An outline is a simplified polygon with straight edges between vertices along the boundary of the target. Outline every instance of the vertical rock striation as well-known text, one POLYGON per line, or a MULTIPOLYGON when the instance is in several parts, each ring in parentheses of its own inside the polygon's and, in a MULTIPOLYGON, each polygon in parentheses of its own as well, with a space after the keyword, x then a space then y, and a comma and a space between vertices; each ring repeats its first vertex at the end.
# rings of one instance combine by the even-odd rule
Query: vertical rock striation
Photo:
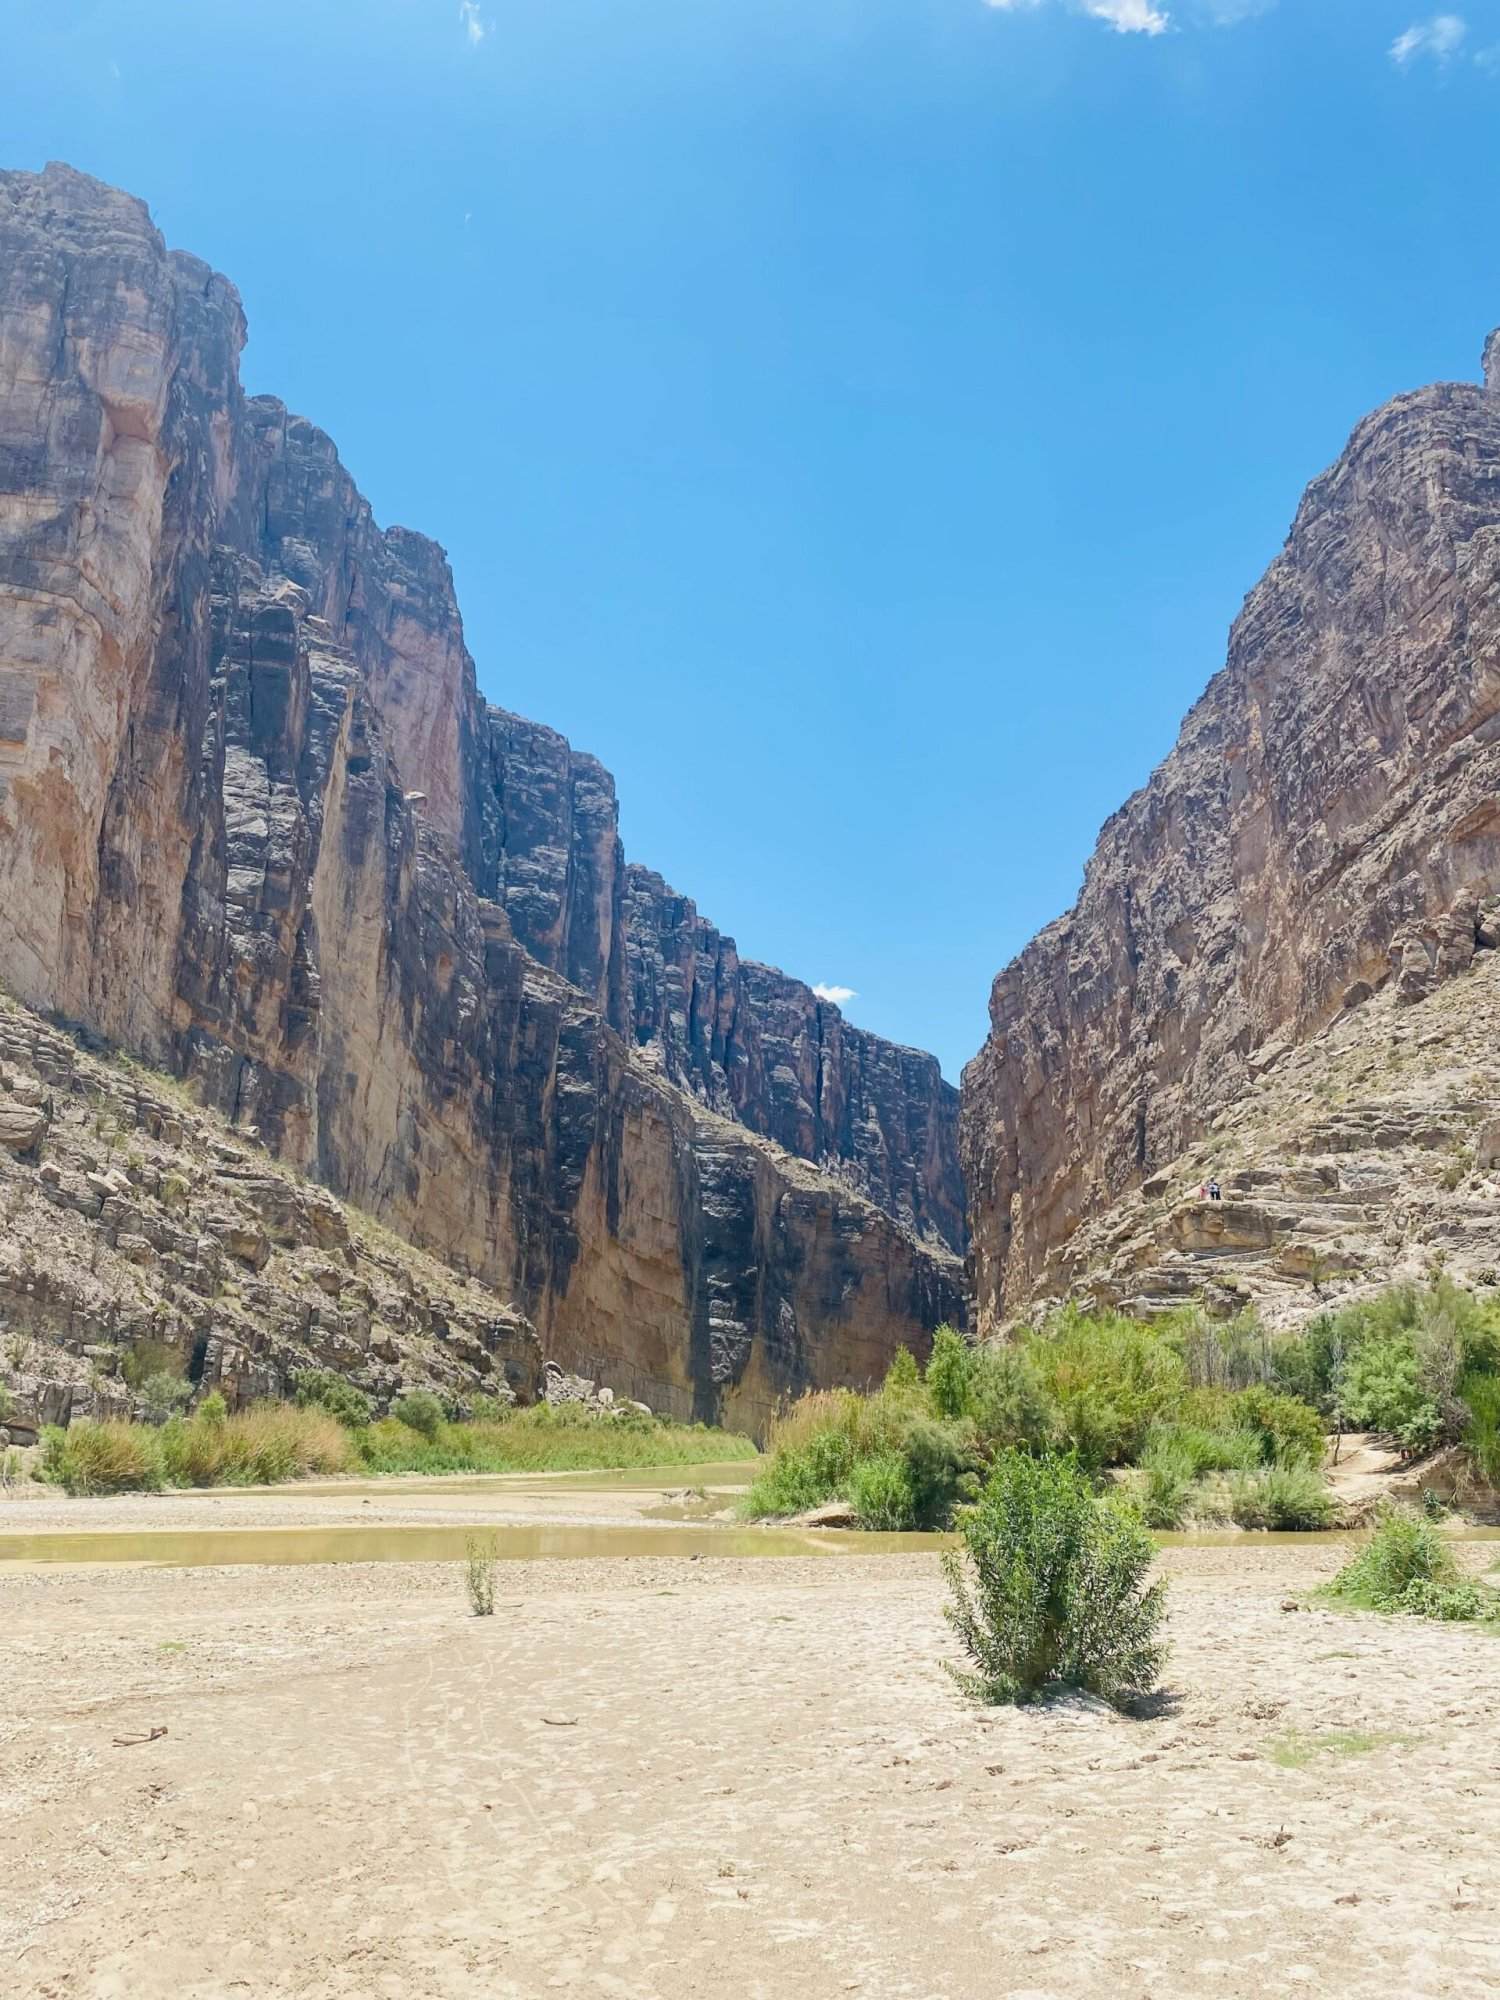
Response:
POLYGON ((692 1048, 637 1016, 637 896, 626 886, 609 775, 552 733, 482 703, 442 551, 408 530, 379 530, 324 433, 238 385, 244 319, 232 287, 194 260, 166 252, 143 206, 65 168, 0 176, 0 975, 19 994, 198 1080, 205 1094, 298 1165, 516 1300, 557 1358, 670 1410, 758 1426, 787 1391, 878 1374, 895 1348, 963 1309, 950 1099, 929 1060, 856 1034, 781 975, 741 968, 723 1090, 692 1048))
POLYGON ((963 1150, 970 1194, 975 1288, 982 1327, 1070 1281, 1073 1232, 1190 1145, 1287 1044, 1305 1040, 1393 979, 1408 1002, 1467 964, 1486 933, 1479 906, 1500 891, 1500 405, 1493 338, 1486 352, 1488 388, 1448 383, 1400 397, 1359 425, 1339 461, 1307 490, 1284 550, 1249 597, 1231 635, 1227 663, 1189 715, 1173 753, 1102 831, 1074 910, 1040 934, 994 982, 989 1040, 963 1077, 963 1150))

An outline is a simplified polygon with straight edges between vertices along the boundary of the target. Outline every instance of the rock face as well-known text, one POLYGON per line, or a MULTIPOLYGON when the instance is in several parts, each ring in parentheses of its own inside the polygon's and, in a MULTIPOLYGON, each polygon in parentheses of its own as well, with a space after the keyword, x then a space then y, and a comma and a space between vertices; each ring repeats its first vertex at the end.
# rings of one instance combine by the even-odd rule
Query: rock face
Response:
POLYGON ((785 1392, 878 1374, 894 1349, 963 1311, 952 1099, 931 1064, 826 1019, 805 988, 753 967, 767 998, 736 998, 722 1090, 686 1033, 672 1044, 637 1015, 635 920, 607 773, 552 734, 481 702, 442 551, 406 529, 379 530, 325 435, 272 400, 243 398, 236 369, 245 326, 233 288, 195 260, 165 250, 142 205, 62 167, 0 177, 0 976, 18 994, 196 1081, 209 1105, 256 1129, 277 1154, 515 1301, 557 1362, 661 1409, 759 1427, 785 1392))
POLYGON ((1484 388, 1447 383, 1401 397, 1359 425, 1339 462, 1307 491, 1284 551, 1249 597, 1231 635, 1228 661, 1187 719, 1174 752, 1103 830, 1075 909, 1040 935, 994 982, 989 1040, 963 1077, 963 1134, 980 1326, 995 1326, 1034 1297, 1065 1290, 1089 1261, 1072 1239, 1211 1130, 1278 1059, 1390 986, 1401 1005, 1419 1003, 1496 940, 1491 905, 1500 877, 1500 380, 1484 388))

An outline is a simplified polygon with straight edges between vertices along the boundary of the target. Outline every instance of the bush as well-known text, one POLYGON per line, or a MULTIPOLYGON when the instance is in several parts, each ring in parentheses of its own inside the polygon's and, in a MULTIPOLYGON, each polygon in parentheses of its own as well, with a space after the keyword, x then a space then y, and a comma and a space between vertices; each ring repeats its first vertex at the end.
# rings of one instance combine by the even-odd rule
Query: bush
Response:
POLYGON ((1183 1360, 1161 1333, 1119 1316, 1090 1317, 1066 1308, 1044 1331, 1026 1343, 1047 1390, 1059 1407, 1064 1431, 1081 1461, 1094 1468, 1134 1461, 1153 1422, 1180 1401, 1187 1385, 1183 1360))
POLYGON ((396 1420, 430 1441, 436 1439, 445 1419, 442 1403, 433 1392, 425 1390, 416 1390, 405 1395, 393 1405, 392 1414, 396 1420))
POLYGON ((228 1416, 228 1406, 222 1393, 216 1389, 201 1398, 194 1413, 195 1421, 209 1428, 218 1428, 224 1424, 228 1416))
POLYGON ((894 1451, 885 1451, 856 1463, 848 1477, 847 1496, 864 1528, 883 1531, 908 1530, 916 1524, 916 1504, 907 1459, 894 1451))
POLYGON ((1439 1529, 1410 1510, 1386 1505, 1367 1544, 1322 1592, 1322 1596, 1364 1609, 1460 1621, 1494 1616, 1500 1599, 1463 1578, 1439 1529))
POLYGON ((80 1422, 66 1429, 50 1426, 43 1432, 40 1471, 42 1479, 60 1485, 71 1495, 92 1495, 128 1491, 159 1491, 165 1481, 157 1432, 147 1427, 125 1422, 80 1422))
POLYGON ((1159 1431, 1153 1433, 1140 1459, 1142 1477, 1139 1494, 1142 1516, 1148 1526, 1162 1530, 1174 1530, 1181 1527, 1189 1512, 1196 1474, 1194 1459, 1190 1447, 1171 1432, 1159 1431))
POLYGON ((1439 1404, 1424 1382, 1414 1340, 1405 1335, 1370 1339, 1355 1351, 1344 1369, 1340 1389, 1343 1412, 1351 1425, 1392 1436, 1410 1456, 1431 1448, 1442 1428, 1439 1404))
POLYGON ((370 1398, 352 1383, 330 1369, 306 1368, 294 1372, 292 1383, 296 1403, 303 1407, 321 1407, 350 1429, 362 1429, 370 1423, 373 1413, 370 1398))
POLYGON ((1059 1408, 1047 1389, 1033 1356, 1023 1348, 1012 1345, 990 1345, 975 1350, 971 1356, 965 1414, 971 1419, 981 1445, 992 1452, 1003 1448, 1047 1449, 1059 1443, 1062 1429, 1059 1408))
POLYGON ((191 1399, 192 1385, 179 1375, 164 1371, 156 1371, 142 1381, 139 1391, 147 1422, 157 1425, 163 1424, 172 1416, 181 1411, 191 1399))
POLYGON ((1500 1377, 1490 1374, 1477 1374, 1464 1377, 1460 1393, 1467 1412, 1462 1441, 1470 1453, 1478 1476, 1492 1488, 1500 1488, 1500 1377))
POLYGON ((959 1419, 967 1412, 971 1357, 971 1350, 960 1334, 948 1324, 936 1328, 925 1377, 928 1395, 935 1414, 942 1418, 959 1419))
POLYGON ((884 1387, 889 1390, 914 1392, 920 1388, 921 1377, 915 1357, 909 1348, 903 1345, 898 1348, 885 1377, 884 1387))
POLYGON ((1281 1465, 1302 1464, 1321 1466, 1325 1451, 1325 1438, 1322 1424, 1315 1410, 1301 1399, 1263 1387, 1249 1387, 1232 1396, 1228 1415, 1234 1431, 1255 1433, 1260 1441, 1260 1455, 1265 1463, 1281 1465))
POLYGON ((495 1608, 495 1566, 497 1558, 497 1542, 493 1535, 482 1537, 475 1535, 467 1538, 465 1579, 467 1594, 473 1615, 480 1617, 492 1616, 495 1608))
POLYGON ((1332 1526, 1337 1514, 1337 1503, 1318 1472, 1304 1462, 1270 1465, 1259 1471, 1235 1475, 1230 1484, 1229 1513, 1237 1525, 1247 1528, 1286 1531, 1314 1531, 1332 1526))
POLYGON ((141 1391, 148 1377, 161 1373, 179 1379, 184 1373, 184 1355, 177 1346, 157 1340, 144 1340, 134 1344, 122 1357, 120 1371, 123 1380, 132 1391, 141 1391))
POLYGON ((1145 1583, 1154 1547, 1138 1516, 1115 1501, 1096 1499, 1077 1461, 1008 1451, 997 1460, 978 1503, 960 1517, 964 1552, 945 1556, 944 1568, 955 1598, 946 1613, 977 1670, 955 1675, 966 1691, 988 1702, 1026 1702, 1058 1686, 1081 1689, 1118 1704, 1151 1691, 1166 1653, 1158 1635, 1164 1607, 1164 1585, 1145 1583))

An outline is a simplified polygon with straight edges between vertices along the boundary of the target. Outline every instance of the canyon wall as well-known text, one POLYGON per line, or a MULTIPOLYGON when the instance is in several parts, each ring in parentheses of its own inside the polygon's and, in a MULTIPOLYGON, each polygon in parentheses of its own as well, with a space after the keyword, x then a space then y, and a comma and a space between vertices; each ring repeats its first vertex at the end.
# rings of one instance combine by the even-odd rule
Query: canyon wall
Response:
POLYGON ((1078 1276, 1074 1234, 1186 1150, 1283 1054, 1386 987, 1408 1004, 1467 966, 1487 930, 1481 908, 1500 888, 1500 344, 1486 349, 1487 387, 1448 383, 1400 397, 1359 425, 1339 461, 1307 490, 1284 550, 1249 597, 1231 635, 1227 662, 1188 717, 1173 753, 1102 831, 1074 910, 1040 934, 994 982, 987 1043, 964 1074, 962 1124, 979 1326, 996 1327, 1034 1297, 1061 1292, 1078 1276))
POLYGON ((641 965, 667 934, 623 867, 609 775, 552 733, 482 702, 441 550, 406 529, 379 530, 324 433, 270 399, 243 397, 236 368, 245 325, 234 289, 198 261, 165 250, 142 205, 63 167, 0 177, 0 977, 19 996, 175 1070, 290 1162, 496 1289, 533 1320, 551 1356, 666 1410, 758 1426, 789 1390, 878 1375, 896 1347, 963 1313, 954 1100, 930 1060, 859 1035, 796 983, 756 967, 727 978, 723 1038, 676 1031, 665 965, 643 1015, 641 965))

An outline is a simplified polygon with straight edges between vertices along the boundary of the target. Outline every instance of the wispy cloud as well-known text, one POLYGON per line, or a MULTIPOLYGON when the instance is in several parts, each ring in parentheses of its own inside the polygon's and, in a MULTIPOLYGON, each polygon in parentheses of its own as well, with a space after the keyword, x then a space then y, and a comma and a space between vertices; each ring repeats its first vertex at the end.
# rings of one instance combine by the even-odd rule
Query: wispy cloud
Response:
POLYGON ((1415 23, 1394 39, 1389 50, 1390 59, 1399 67, 1405 68, 1420 60, 1430 60, 1440 65, 1448 64, 1460 51, 1467 35, 1467 24, 1463 17, 1453 14, 1439 14, 1424 22, 1415 23))
POLYGON ((817 998, 832 1004, 841 1005, 858 996, 855 989, 835 984, 815 983, 811 989, 817 998))
POLYGON ((483 17, 478 0, 460 0, 458 16, 471 46, 477 48, 491 32, 490 24, 483 17))
MULTIPOLYGON (((1170 17, 1149 0, 1066 0, 1074 9, 1106 23, 1119 33, 1143 33, 1154 35, 1164 32, 1170 24, 1170 17)), ((1050 0, 984 0, 984 4, 995 11, 1019 12, 1035 10, 1039 6, 1050 4, 1050 0)))

